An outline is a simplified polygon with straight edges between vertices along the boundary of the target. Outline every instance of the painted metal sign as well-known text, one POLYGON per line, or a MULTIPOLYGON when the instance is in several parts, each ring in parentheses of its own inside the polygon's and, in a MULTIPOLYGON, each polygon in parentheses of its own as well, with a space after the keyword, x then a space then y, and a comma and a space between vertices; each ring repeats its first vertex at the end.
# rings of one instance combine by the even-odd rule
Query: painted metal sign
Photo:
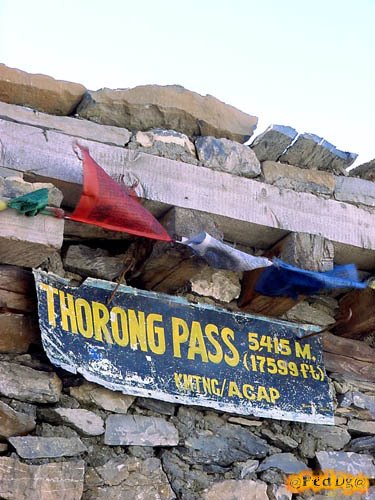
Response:
POLYGON ((43 345, 51 362, 73 373, 80 373, 87 379, 114 390, 137 396, 151 397, 170 402, 209 407, 232 413, 306 422, 333 424, 333 404, 322 360, 322 349, 319 335, 303 340, 302 336, 318 329, 310 325, 298 325, 278 320, 227 311, 206 305, 189 303, 182 298, 138 290, 125 286, 119 287, 112 301, 107 305, 116 284, 107 281, 88 279, 79 287, 72 287, 62 278, 40 271, 34 271, 39 305, 39 316, 43 345))

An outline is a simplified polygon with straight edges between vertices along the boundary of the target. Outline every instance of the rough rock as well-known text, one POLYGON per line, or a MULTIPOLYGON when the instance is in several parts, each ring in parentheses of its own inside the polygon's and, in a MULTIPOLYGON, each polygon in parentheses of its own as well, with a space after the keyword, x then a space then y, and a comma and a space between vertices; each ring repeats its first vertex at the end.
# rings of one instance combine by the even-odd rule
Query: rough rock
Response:
POLYGON ((55 463, 51 463, 40 465, 27 465, 12 457, 0 457, 0 498, 8 500, 80 500, 83 492, 84 466, 84 461, 70 461, 55 463))
POLYGON ((354 475, 361 474, 365 475, 370 479, 375 478, 375 466, 374 459, 371 455, 360 454, 349 452, 320 451, 315 453, 321 469, 332 469, 350 473, 354 475))
POLYGON ((111 257, 108 251, 99 248, 95 249, 82 245, 71 245, 68 249, 64 262, 64 266, 66 270, 80 275, 84 277, 92 277, 112 281, 121 274, 124 267, 124 259, 121 257, 111 257))
POLYGON ((261 434, 270 442, 275 446, 283 450, 287 451, 298 447, 298 442, 289 436, 281 433, 277 434, 273 433, 270 429, 266 428, 261 430, 261 434))
POLYGON ((347 451, 352 451, 357 453, 366 452, 370 452, 375 453, 375 436, 366 436, 364 437, 359 437, 351 440, 347 447, 347 451))
POLYGON ((192 292, 202 296, 211 297, 222 302, 228 303, 239 297, 241 291, 241 287, 239 273, 225 270, 217 270, 210 267, 205 268, 190 280, 191 288, 192 292))
POLYGON ((267 484, 261 481, 245 480, 225 480, 213 484, 208 490, 203 493, 202 498, 205 500, 251 500, 268 500, 269 498, 267 494, 267 484))
POLYGON ((13 437, 9 438, 9 442, 16 449, 17 453, 21 458, 28 459, 53 458, 76 456, 87 451, 87 449, 79 438, 49 437, 27 436, 23 437, 13 437))
POLYGON ((291 500, 292 498, 292 493, 288 490, 286 486, 282 485, 272 485, 272 487, 268 489, 269 496, 270 500, 291 500))
POLYGON ((375 159, 360 165, 359 166, 354 168, 349 172, 349 176, 358 177, 367 180, 371 181, 375 181, 375 159))
POLYGON ((356 154, 339 150, 333 145, 319 136, 309 133, 305 133, 299 135, 290 147, 283 153, 279 159, 280 162, 284 162, 298 167, 305 168, 331 171, 338 174, 346 174, 346 168, 350 166, 357 158, 356 154))
POLYGON ((61 381, 55 373, 49 373, 40 371, 14 363, 0 361, 0 393, 10 398, 14 398, 21 401, 41 403, 56 403, 60 397, 62 385, 61 381))
POLYGON ((85 87, 79 84, 60 80, 56 80, 48 76, 39 74, 30 74, 18 69, 8 67, 4 64, 0 64, 0 100, 7 103, 25 106, 44 112, 56 115, 69 115, 73 112, 81 100, 85 92, 85 87))
POLYGON ((349 177, 337 176, 335 179, 336 182, 334 195, 337 200, 349 203, 367 205, 365 206, 375 207, 375 183, 370 181, 353 177, 349 177))
POLYGON ((255 138, 251 144, 251 148, 255 153, 259 161, 271 160, 272 161, 277 161, 281 155, 293 141, 299 133, 293 128, 288 126, 278 125, 271 125, 262 133, 255 138))
POLYGON ((12 199, 32 192, 43 188, 48 189, 48 205, 56 207, 60 207, 63 197, 62 192, 51 183, 32 183, 24 181, 22 178, 15 176, 10 176, 8 177, 0 177, 0 197, 12 199))
POLYGON ((36 318, 29 315, 10 313, 0 314, 0 353, 22 354, 28 351, 30 344, 38 342, 40 339, 40 332, 36 318))
POLYGON ((153 155, 168 158, 174 160, 197 165, 199 164, 196 154, 194 145, 186 135, 173 130, 154 129, 147 132, 138 131, 132 142, 128 145, 128 149, 135 149, 153 155))
POLYGON ((210 214, 190 209, 186 209, 178 207, 172 207, 160 220, 161 223, 171 237, 176 240, 180 240, 184 237, 190 238, 202 232, 207 232, 213 237, 221 241, 223 240, 223 233, 219 228, 213 217, 210 214))
POLYGON ((280 188, 291 189, 295 191, 312 193, 319 195, 332 195, 335 187, 335 177, 331 173, 323 171, 304 169, 283 163, 272 161, 264 161, 262 164, 262 169, 265 182, 276 186, 280 188))
POLYGON ((51 408, 39 411, 40 416, 46 420, 53 423, 64 423, 76 430, 81 434, 87 436, 98 436, 104 434, 104 423, 102 418, 91 411, 84 409, 56 408, 51 408))
POLYGON ((264 471, 270 468, 278 469, 287 474, 291 474, 298 473, 304 470, 308 470, 308 466, 303 462, 299 460, 291 453, 277 453, 266 458, 260 465, 257 471, 258 472, 264 471))
POLYGON ((294 306, 284 315, 286 319, 297 322, 301 322, 318 325, 324 327, 328 326, 335 323, 335 318, 321 310, 310 305, 306 302, 300 302, 294 306))
MULTIPOLYGON (((375 418, 375 395, 364 394, 358 391, 352 391, 351 394, 352 401, 352 405, 359 408, 368 410, 373 417, 375 418)), ((348 393, 344 396, 348 397, 348 393)))
POLYGON ((16 411, 11 407, 0 400, 0 437, 5 438, 12 437, 10 436, 24 435, 30 432, 35 428, 36 424, 35 420, 33 417, 21 412, 16 411))
POLYGON ((132 130, 139 130, 143 131, 158 128, 175 130, 190 136, 209 135, 231 139, 240 142, 244 142, 252 135, 257 123, 257 118, 246 114, 231 106, 226 104, 211 96, 202 96, 177 85, 160 86, 156 85, 143 85, 131 89, 119 90, 104 89, 94 92, 87 92, 78 109, 78 115, 98 123, 128 128, 132 130))
POLYGON ((4 103, 0 101, 0 115, 6 119, 19 123, 23 123, 43 128, 47 139, 53 134, 57 132, 80 138, 87 139, 99 142, 123 147, 128 144, 131 137, 131 132, 124 128, 100 125, 87 120, 64 116, 54 116, 19 106, 4 103))
POLYGON ((240 476, 241 480, 247 478, 245 477, 251 474, 257 470, 259 465, 259 461, 250 459, 245 462, 241 463, 240 462, 241 467, 241 471, 240 476))
POLYGON ((170 416, 174 415, 175 411, 175 405, 171 403, 149 398, 137 397, 137 406, 165 415, 170 416))
POLYGON ((258 427, 262 426, 262 421, 253 420, 242 417, 229 417, 228 420, 229 423, 252 427, 258 427))
POLYGON ((93 468, 88 468, 85 480, 85 498, 89 498, 93 500, 121 500, 126 499, 149 500, 153 499, 164 500, 171 500, 175 498, 175 495, 169 484, 168 480, 162 469, 160 460, 156 458, 147 458, 144 460, 139 460, 134 457, 126 458, 120 457, 109 460, 105 465, 93 468))
POLYGON ((82 385, 76 387, 72 387, 69 389, 70 395, 77 399, 81 403, 90 405, 94 405, 107 411, 118 413, 126 414, 129 408, 135 400, 135 397, 123 394, 119 392, 112 391, 93 383, 85 381, 82 385))
POLYGON ((356 434, 375 435, 375 421, 367 421, 354 419, 350 419, 348 423, 348 430, 354 434, 356 434))
POLYGON ((261 172, 260 164, 255 154, 249 147, 227 139, 218 139, 214 137, 198 137, 195 142, 198 157, 203 166, 216 170, 236 175, 250 178, 257 177, 261 172))
POLYGON ((345 428, 340 427, 336 426, 313 424, 307 424, 304 428, 305 434, 309 434, 313 436, 317 441, 316 445, 316 449, 320 450, 324 450, 328 448, 331 448, 335 450, 340 450, 350 441, 351 437, 345 428))
POLYGON ((151 446, 174 446, 178 444, 179 439, 177 430, 173 424, 161 418, 132 415, 111 415, 107 418, 106 425, 106 430, 104 440, 105 444, 110 445, 128 445, 151 446))

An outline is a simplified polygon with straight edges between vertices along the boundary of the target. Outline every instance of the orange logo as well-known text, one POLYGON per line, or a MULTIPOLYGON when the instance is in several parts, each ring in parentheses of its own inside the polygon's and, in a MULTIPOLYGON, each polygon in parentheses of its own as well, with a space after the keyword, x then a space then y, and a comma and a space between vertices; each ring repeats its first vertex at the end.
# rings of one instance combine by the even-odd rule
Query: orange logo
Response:
POLYGON ((369 488, 369 482, 368 478, 361 474, 353 475, 342 471, 326 470, 316 473, 309 470, 305 470, 297 474, 289 475, 287 481, 286 486, 288 490, 294 493, 301 493, 308 490, 312 490, 313 492, 334 490, 341 490, 344 495, 351 495, 355 493, 365 493, 369 488))

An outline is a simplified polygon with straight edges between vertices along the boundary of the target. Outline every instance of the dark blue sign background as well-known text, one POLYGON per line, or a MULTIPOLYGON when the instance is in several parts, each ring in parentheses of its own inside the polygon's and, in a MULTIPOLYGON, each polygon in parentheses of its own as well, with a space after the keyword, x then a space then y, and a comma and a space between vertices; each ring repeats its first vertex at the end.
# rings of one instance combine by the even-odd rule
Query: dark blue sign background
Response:
POLYGON ((70 287, 62 278, 39 271, 34 271, 38 296, 40 325, 44 347, 51 362, 73 373, 80 373, 87 379, 109 388, 131 394, 186 404, 205 406, 232 413, 316 423, 333 424, 333 405, 323 364, 321 342, 318 335, 304 341, 301 337, 317 328, 239 313, 235 313, 205 305, 191 304, 180 298, 138 290, 122 285, 108 306, 108 301, 115 284, 89 278, 81 287, 70 287), (143 327, 143 340, 134 343, 138 333, 143 327))

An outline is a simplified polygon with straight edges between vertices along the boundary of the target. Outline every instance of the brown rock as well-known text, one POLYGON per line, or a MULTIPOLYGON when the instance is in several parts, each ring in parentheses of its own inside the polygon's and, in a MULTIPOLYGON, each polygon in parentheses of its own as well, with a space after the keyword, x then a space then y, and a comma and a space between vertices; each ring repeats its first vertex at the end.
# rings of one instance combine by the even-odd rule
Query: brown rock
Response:
POLYGON ((70 388, 70 395, 72 396, 82 403, 95 405, 105 410, 113 412, 126 414, 129 408, 135 400, 135 396, 130 396, 101 387, 93 383, 85 382, 80 386, 70 388))
POLYGON ((60 397, 62 386, 61 381, 55 373, 49 373, 36 370, 28 367, 13 363, 2 361, 0 363, 0 394, 10 398, 14 398, 21 401, 41 403, 54 403, 58 401, 60 397))
POLYGON ((54 79, 48 76, 39 74, 30 74, 23 71, 0 64, 0 100, 7 103, 25 106, 44 112, 57 115, 69 115, 73 112, 81 100, 86 90, 84 86, 79 84, 54 79))
POLYGON ((35 419, 32 417, 23 413, 16 411, 5 403, 0 400, 0 437, 4 438, 8 438, 12 436, 24 435, 31 431, 35 428, 36 424, 35 419))
POLYGON ((31 343, 37 342, 40 336, 38 325, 36 319, 30 316, 21 314, 3 313, 5 314, 0 314, 0 353, 10 353, 17 354, 26 353, 31 343))
POLYGON ((9 457, 0 457, 0 498, 8 500, 80 500, 83 492, 84 466, 84 461, 71 461, 56 463, 51 463, 40 465, 28 465, 21 462, 18 459, 9 457))
POLYGON ((261 481, 245 480, 225 480, 213 484, 209 489, 204 492, 203 496, 203 500, 269 500, 267 493, 267 484, 261 481))
POLYGON ((158 85, 145 85, 130 89, 118 90, 103 89, 95 92, 87 92, 78 109, 78 115, 98 123, 128 128, 134 130, 148 130, 154 128, 171 129, 192 136, 204 135, 230 139, 243 143, 252 135, 257 123, 257 118, 246 114, 235 108, 222 102, 210 95, 202 96, 177 85, 162 86, 158 85))

